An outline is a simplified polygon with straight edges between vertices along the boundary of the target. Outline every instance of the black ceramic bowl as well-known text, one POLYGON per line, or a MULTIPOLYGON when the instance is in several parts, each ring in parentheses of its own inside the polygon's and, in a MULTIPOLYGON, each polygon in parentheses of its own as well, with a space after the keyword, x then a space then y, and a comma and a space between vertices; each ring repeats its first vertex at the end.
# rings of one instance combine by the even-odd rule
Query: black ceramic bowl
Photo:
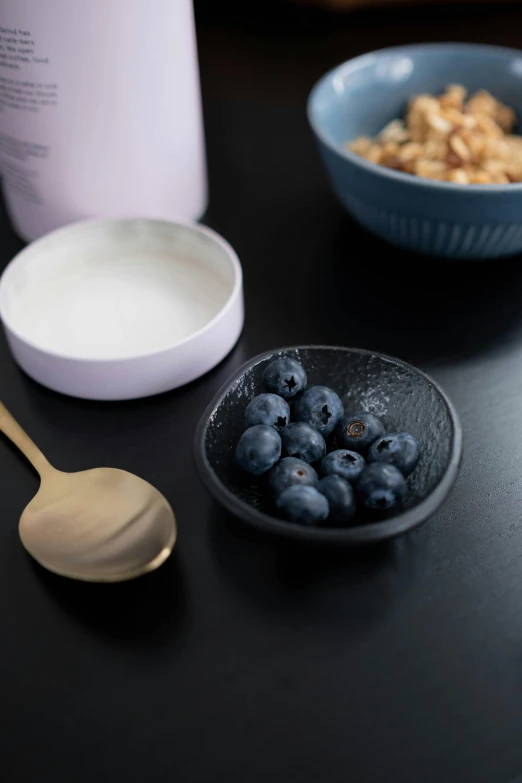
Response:
POLYGON ((302 346, 261 354, 243 365, 219 392, 206 410, 198 426, 195 439, 195 457, 201 478, 214 497, 234 515, 255 528, 298 540, 353 545, 385 540, 402 534, 420 525, 436 511, 446 498, 458 474, 462 445, 462 434, 458 415, 444 391, 426 374, 400 360, 363 350, 323 346, 302 346), (422 444, 422 460, 408 480, 408 494, 400 513, 388 519, 345 528, 305 527, 275 517, 275 505, 263 478, 256 479, 239 470, 234 461, 235 446, 244 428, 244 411, 249 401, 262 390, 262 376, 267 363, 280 356, 296 357, 306 369, 309 385, 326 385, 336 390, 344 402, 346 413, 366 410, 374 413, 382 419, 388 431, 407 431, 416 436, 422 444))

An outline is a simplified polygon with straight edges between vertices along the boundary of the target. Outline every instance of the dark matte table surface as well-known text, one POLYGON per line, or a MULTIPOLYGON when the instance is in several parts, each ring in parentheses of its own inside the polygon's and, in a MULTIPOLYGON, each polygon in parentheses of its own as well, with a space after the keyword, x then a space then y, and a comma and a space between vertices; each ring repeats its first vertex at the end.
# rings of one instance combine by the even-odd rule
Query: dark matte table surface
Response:
MULTIPOLYGON (((205 4, 198 19, 212 201, 205 221, 233 243, 244 265, 247 314, 245 333, 229 358, 210 375, 177 392, 140 402, 99 404, 61 397, 30 382, 14 365, 0 337, 0 396, 57 466, 70 471, 106 464, 136 472, 159 487, 175 507, 180 527, 179 547, 170 562, 155 574, 130 584, 108 587, 75 583, 47 574, 25 555, 17 536, 17 517, 38 486, 30 468, 5 442, 0 442, 0 778, 7 783, 76 783, 177 780, 186 783, 382 783, 511 783, 522 771, 522 259, 459 264, 406 256, 367 236, 348 219, 330 192, 305 118, 304 103, 311 84, 331 66, 362 51, 405 42, 454 38, 522 46, 522 8, 390 12, 334 17, 313 13, 281 13, 260 2, 258 11, 227 10, 223 3, 205 4), (196 477, 191 454, 194 428, 207 402, 232 371, 253 354, 282 345, 313 342, 354 345, 391 353, 418 364, 444 385, 460 412, 465 434, 465 453, 460 479, 443 509, 418 531, 390 545, 350 555, 316 554, 252 535, 214 506, 196 477)), ((1 216, 1 266, 21 245, 1 216)))

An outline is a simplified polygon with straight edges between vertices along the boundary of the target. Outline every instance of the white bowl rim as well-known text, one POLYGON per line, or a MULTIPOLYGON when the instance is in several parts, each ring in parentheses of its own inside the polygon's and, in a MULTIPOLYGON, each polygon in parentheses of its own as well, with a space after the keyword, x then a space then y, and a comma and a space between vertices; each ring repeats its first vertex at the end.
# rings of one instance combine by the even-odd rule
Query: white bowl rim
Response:
POLYGON ((243 279, 242 268, 237 254, 233 248, 222 236, 212 229, 192 221, 178 219, 170 221, 162 219, 146 218, 131 218, 89 219, 77 221, 55 229, 29 244, 16 254, 5 268, 0 278, 0 319, 7 331, 12 333, 21 342, 44 355, 63 360, 88 364, 130 362, 165 354, 190 342, 210 331, 234 306, 242 291, 243 279), (207 324, 183 339, 161 348, 141 353, 123 356, 84 357, 53 350, 42 346, 26 336, 18 329, 12 325, 5 311, 3 292, 9 271, 19 260, 42 241, 71 232, 81 227, 110 225, 139 222, 192 229, 196 233, 204 234, 224 250, 233 269, 234 279, 232 290, 225 304, 207 324))
POLYGON ((492 54, 516 55, 522 59, 522 50, 510 47, 477 43, 455 42, 430 42, 387 47, 369 52, 350 59, 332 68, 317 81, 310 92, 307 103, 307 115, 310 126, 322 143, 339 156, 375 174, 418 187, 431 187, 444 190, 479 193, 504 193, 520 192, 522 188, 522 183, 496 184, 463 184, 434 180, 405 173, 368 161, 345 147, 333 143, 322 130, 315 118, 314 103, 316 95, 323 85, 334 77, 340 70, 350 66, 355 70, 367 64, 375 56, 384 54, 412 52, 429 49, 446 49, 458 47, 464 50, 477 50, 488 51, 492 54))

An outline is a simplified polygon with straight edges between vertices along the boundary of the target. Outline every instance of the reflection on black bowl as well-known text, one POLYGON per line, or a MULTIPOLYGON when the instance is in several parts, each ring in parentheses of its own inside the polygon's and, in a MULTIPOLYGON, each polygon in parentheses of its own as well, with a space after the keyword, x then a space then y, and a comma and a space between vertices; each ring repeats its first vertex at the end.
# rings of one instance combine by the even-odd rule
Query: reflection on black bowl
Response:
POLYGON ((234 515, 255 528, 298 540, 353 545, 389 539, 417 527, 434 513, 446 498, 458 474, 462 447, 462 433, 457 413, 443 390, 423 372, 400 360, 363 350, 329 346, 300 346, 265 353, 254 358, 240 368, 215 397, 200 420, 195 439, 195 458, 201 478, 214 497, 234 515), (262 390, 261 378, 265 367, 271 360, 281 356, 297 358, 307 370, 309 385, 322 384, 335 389, 343 399, 346 412, 368 410, 380 417, 388 430, 403 430, 415 435, 422 444, 422 459, 408 481, 408 494, 401 512, 390 519, 346 528, 308 527, 293 524, 277 518, 272 498, 263 480, 252 479, 237 468, 234 461, 235 446, 244 428, 244 410, 249 401, 262 390))

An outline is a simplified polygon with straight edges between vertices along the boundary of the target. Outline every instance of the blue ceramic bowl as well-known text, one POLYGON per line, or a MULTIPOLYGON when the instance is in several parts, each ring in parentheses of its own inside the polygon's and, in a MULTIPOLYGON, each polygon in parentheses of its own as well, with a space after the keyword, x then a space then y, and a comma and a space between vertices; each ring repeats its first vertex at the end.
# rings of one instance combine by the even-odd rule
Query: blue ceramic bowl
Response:
POLYGON ((308 103, 308 118, 318 141, 320 152, 334 187, 342 203, 357 221, 384 240, 409 250, 440 256, 463 259, 494 258, 522 252, 522 184, 496 185, 463 185, 434 181, 399 172, 368 162, 347 149, 344 143, 361 135, 375 136, 391 119, 403 117, 408 99, 421 92, 440 93, 449 83, 461 83, 472 92, 484 88, 516 110, 518 117, 522 119, 522 51, 483 45, 449 43, 415 45, 382 50, 350 60, 325 75, 312 90, 308 103))

